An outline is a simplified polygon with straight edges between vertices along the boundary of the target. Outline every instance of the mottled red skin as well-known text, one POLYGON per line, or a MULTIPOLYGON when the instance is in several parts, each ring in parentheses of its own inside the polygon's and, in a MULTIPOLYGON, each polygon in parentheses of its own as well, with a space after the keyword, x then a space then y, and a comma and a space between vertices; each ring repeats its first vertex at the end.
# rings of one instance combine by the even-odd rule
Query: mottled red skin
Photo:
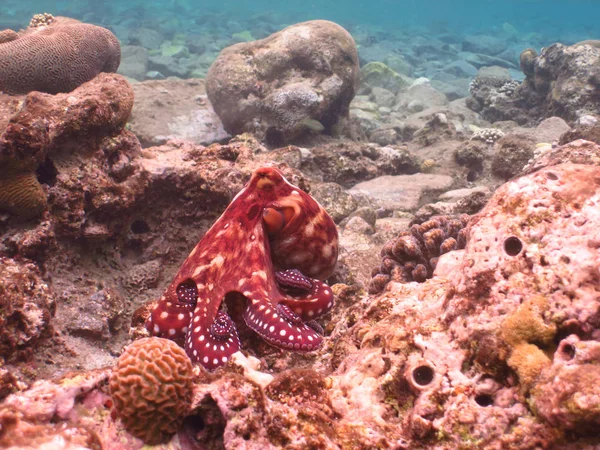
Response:
MULTIPOLYGON (((322 343, 322 336, 304 322, 314 319, 326 313, 333 306, 333 294, 329 286, 319 280, 330 275, 337 261, 338 239, 336 226, 328 214, 312 197, 289 183, 275 168, 262 168, 255 171, 247 184, 188 256, 151 315, 146 324, 152 334, 176 340, 185 339, 185 349, 193 362, 198 362, 210 370, 225 364, 231 355, 239 349, 239 340, 232 321, 233 330, 228 337, 212 326, 225 295, 236 290, 245 297, 246 304, 243 315, 248 326, 272 345, 295 351, 312 351, 322 343), (274 272, 297 268, 305 276, 311 277, 312 289, 295 296, 287 295, 277 284, 274 272), (195 283, 198 291, 197 304, 184 303, 177 298, 177 287, 182 283, 195 283), (273 216, 281 218, 281 226, 271 224, 273 216), (287 305, 283 315, 281 309, 280 304, 287 305)), ((231 328, 223 325, 224 314, 220 314, 220 330, 231 328)))

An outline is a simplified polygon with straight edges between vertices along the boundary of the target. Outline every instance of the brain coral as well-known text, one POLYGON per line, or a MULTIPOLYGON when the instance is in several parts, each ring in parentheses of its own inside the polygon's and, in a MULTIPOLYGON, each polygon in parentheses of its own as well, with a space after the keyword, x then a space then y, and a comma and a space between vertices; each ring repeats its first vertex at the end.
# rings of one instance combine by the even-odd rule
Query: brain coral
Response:
POLYGON ((97 26, 58 16, 47 26, 29 27, 17 36, 7 35, 0 39, 0 91, 11 94, 21 94, 35 90, 49 93, 68 92, 102 72, 116 72, 120 62, 120 45, 116 37, 107 29, 97 26))
POLYGON ((191 406, 192 388, 192 365, 184 350, 171 340, 153 337, 139 339, 127 347, 117 362, 110 379, 110 390, 114 403, 114 409, 129 432, 150 445, 166 442, 180 427, 191 406))

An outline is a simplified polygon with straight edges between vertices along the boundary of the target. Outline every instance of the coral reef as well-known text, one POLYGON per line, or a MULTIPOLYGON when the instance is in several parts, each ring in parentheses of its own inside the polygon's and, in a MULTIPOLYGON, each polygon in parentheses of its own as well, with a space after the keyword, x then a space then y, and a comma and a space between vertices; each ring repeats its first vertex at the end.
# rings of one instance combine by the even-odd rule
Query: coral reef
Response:
POLYGON ((206 88, 209 98, 227 131, 234 135, 244 132, 251 132, 273 144, 280 145, 310 131, 306 124, 308 119, 319 122, 327 133, 343 118, 348 116, 350 103, 358 87, 359 77, 358 55, 354 41, 347 31, 335 23, 321 20, 316 20, 293 25, 262 40, 237 44, 223 50, 209 69, 206 79, 206 88))
POLYGON ((129 432, 146 443, 152 445, 168 441, 173 434, 181 427, 183 420, 190 411, 192 396, 192 365, 184 350, 172 341, 153 337, 138 340, 127 347, 119 358, 110 378, 110 393, 114 402, 114 409, 129 432))
POLYGON ((53 15, 49 13, 42 13, 40 14, 35 14, 32 18, 30 22, 29 27, 33 27, 32 28, 36 27, 47 26, 51 24, 55 19, 53 15))
POLYGON ((478 140, 484 142, 488 144, 493 144, 506 134, 501 130, 493 128, 484 128, 479 130, 475 131, 471 137, 472 140, 478 140))
POLYGON ((513 120, 520 124, 531 124, 552 116, 557 116, 571 122, 582 115, 595 113, 598 109, 598 99, 596 94, 600 81, 600 74, 597 63, 600 56, 600 48, 585 43, 568 46, 557 43, 543 49, 539 55, 531 49, 524 50, 521 55, 521 68, 526 77, 519 87, 509 79, 500 80, 478 75, 472 84, 471 95, 467 103, 470 108, 479 112, 484 118, 493 122, 501 120, 513 120))
MULTIPOLYGON (((52 185, 61 169, 72 157, 69 153, 93 154, 105 140, 121 133, 130 114, 133 103, 133 91, 123 77, 115 74, 101 74, 91 81, 85 83, 69 94, 50 95, 34 91, 23 98, 22 106, 19 110, 14 104, 8 102, 7 115, 0 115, 0 172, 3 176, 0 182, 0 209, 26 217, 38 216, 46 208, 46 194, 37 180, 39 171, 49 174, 44 181, 52 185)), ((49 195, 55 195, 52 188, 49 195)))
POLYGON ((381 251, 382 261, 380 266, 373 269, 372 274, 373 278, 369 285, 369 293, 376 294, 382 291, 390 281, 405 282, 416 281, 421 283, 432 277, 440 256, 453 250, 463 249, 466 244, 466 228, 470 217, 466 214, 459 217, 440 216, 432 218, 420 224, 415 224, 411 226, 410 230, 400 233, 397 238, 385 244, 381 251))
POLYGON ((22 360, 31 358, 34 346, 43 338, 49 336, 50 322, 56 308, 56 301, 52 291, 46 282, 41 278, 38 268, 32 263, 12 260, 8 258, 0 257, 0 358, 6 361, 22 360))
POLYGON ((148 319, 146 326, 152 334, 176 340, 185 340, 185 348, 192 361, 201 363, 206 369, 214 369, 226 363, 241 347, 235 324, 227 313, 219 309, 224 296, 236 293, 235 308, 243 310, 243 319, 247 326, 273 345, 286 349, 300 351, 312 351, 322 343, 322 337, 304 321, 310 322, 328 312, 333 305, 333 295, 330 287, 321 281, 332 273, 338 254, 337 229, 326 211, 310 196, 289 182, 275 168, 262 168, 255 171, 248 183, 197 245, 185 261, 148 319), (273 267, 280 272, 273 273, 273 267))
POLYGON ((24 94, 35 90, 48 93, 69 92, 93 78, 101 72, 116 72, 120 62, 120 45, 118 40, 108 29, 63 17, 52 18, 44 15, 33 17, 31 25, 16 38, 0 41, 0 92, 12 94, 24 94))

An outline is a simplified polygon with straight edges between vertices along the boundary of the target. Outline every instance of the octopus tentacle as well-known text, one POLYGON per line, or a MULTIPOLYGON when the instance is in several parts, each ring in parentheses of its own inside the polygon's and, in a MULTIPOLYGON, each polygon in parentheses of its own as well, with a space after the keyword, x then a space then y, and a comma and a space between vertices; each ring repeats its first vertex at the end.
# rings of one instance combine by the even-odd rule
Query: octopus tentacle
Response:
POLYGON ((193 341, 193 334, 189 332, 185 345, 186 352, 193 360, 201 362, 203 366, 209 370, 212 370, 226 363, 233 353, 239 351, 241 345, 235 324, 229 316, 223 311, 219 311, 211 325, 203 328, 200 324, 194 327, 194 331, 198 337, 197 342, 193 341))
POLYGON ((313 284, 312 279, 303 275, 299 270, 295 269, 291 269, 284 271, 279 271, 275 272, 275 278, 278 284, 282 288, 287 291, 298 291, 302 293, 309 291, 313 288, 313 284))
POLYGON ((188 330, 188 326, 192 317, 193 310, 193 306, 176 302, 167 301, 164 296, 158 303, 145 325, 148 330, 155 336, 166 338, 173 340, 181 340, 186 337, 188 330))
POLYGON ((318 347, 322 342, 322 338, 317 332, 300 321, 289 320, 275 308, 269 306, 268 302, 263 300, 255 303, 250 303, 244 312, 244 319, 247 325, 269 343, 278 347, 299 351, 311 351, 318 347))

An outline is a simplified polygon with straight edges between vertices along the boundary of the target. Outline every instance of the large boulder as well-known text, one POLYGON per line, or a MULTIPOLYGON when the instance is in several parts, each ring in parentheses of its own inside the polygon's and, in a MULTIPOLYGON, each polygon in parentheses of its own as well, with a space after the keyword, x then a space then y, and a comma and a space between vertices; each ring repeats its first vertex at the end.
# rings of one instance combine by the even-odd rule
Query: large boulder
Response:
POLYGON ((206 79, 207 94, 226 130, 232 134, 247 132, 255 133, 259 138, 276 143, 286 142, 308 131, 319 127, 317 122, 321 123, 327 133, 349 110, 349 105, 357 89, 359 81, 359 68, 357 50, 353 38, 344 28, 332 22, 317 20, 293 25, 262 40, 241 43, 225 48, 209 69, 206 79))

